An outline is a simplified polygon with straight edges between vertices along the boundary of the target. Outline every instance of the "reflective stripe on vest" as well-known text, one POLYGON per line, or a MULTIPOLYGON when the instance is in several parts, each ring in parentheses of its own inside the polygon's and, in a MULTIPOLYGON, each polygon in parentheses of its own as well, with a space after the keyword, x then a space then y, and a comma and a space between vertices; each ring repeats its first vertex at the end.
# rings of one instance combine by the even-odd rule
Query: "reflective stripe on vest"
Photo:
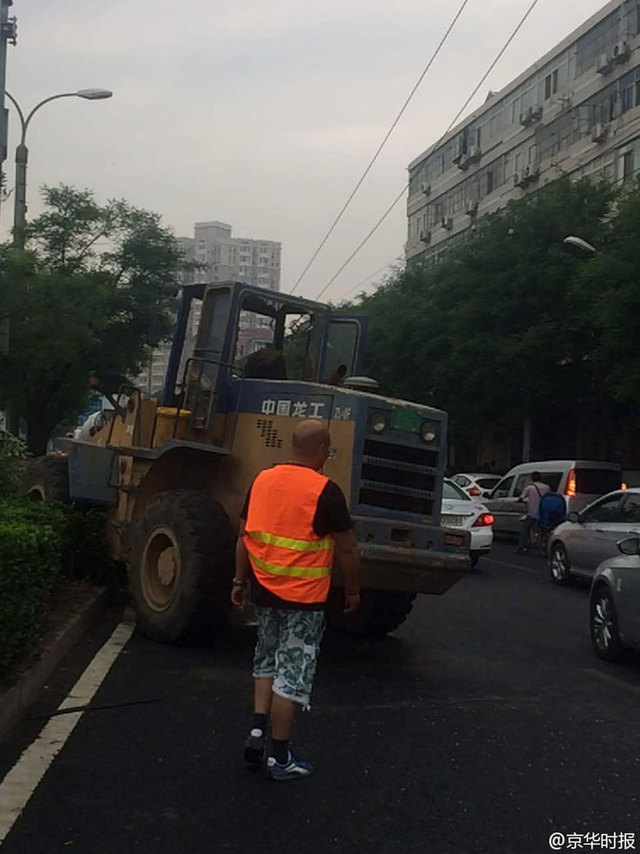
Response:
POLYGON ((318 537, 312 528, 319 498, 329 479, 307 467, 288 464, 276 466, 259 474, 252 485, 246 523, 244 540, 254 574, 261 585, 279 597, 288 601, 307 603, 323 603, 328 596, 335 541, 330 537, 318 537))
POLYGON ((298 540, 291 538, 273 535, 265 532, 256 531, 254 532, 248 532, 248 536, 255 541, 299 551, 311 551, 332 549, 334 544, 331 538, 322 539, 315 541, 298 540))

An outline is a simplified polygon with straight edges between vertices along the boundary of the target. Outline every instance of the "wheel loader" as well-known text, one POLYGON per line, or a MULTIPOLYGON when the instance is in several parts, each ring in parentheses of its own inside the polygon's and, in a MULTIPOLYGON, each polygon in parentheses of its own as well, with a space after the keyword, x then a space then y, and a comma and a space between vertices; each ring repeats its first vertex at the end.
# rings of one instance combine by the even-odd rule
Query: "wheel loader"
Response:
POLYGON ((378 636, 397 628, 407 616, 418 593, 443 594, 470 570, 467 533, 439 527, 447 432, 446 414, 436 409, 379 395, 375 381, 361 376, 367 319, 333 313, 327 305, 236 282, 184 285, 178 299, 177 319, 161 399, 144 399, 139 390, 123 383, 114 399, 116 410, 76 438, 57 439, 55 455, 35 460, 27 487, 33 498, 65 500, 107 508, 108 541, 113 555, 127 563, 131 591, 141 632, 160 641, 179 642, 222 627, 228 617, 235 542, 240 513, 251 482, 260 470, 288 460, 293 430, 299 418, 317 418, 328 422, 333 446, 323 472, 339 484, 348 499, 361 557, 363 594, 360 612, 347 617, 343 614, 340 567, 335 566, 326 618, 337 630, 378 636))

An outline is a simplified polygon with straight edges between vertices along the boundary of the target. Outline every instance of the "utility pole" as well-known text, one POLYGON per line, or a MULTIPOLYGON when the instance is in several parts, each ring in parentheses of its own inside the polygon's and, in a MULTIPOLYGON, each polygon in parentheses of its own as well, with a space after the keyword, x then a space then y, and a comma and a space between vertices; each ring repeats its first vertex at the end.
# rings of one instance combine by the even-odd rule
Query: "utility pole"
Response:
MULTIPOLYGON (((17 36, 17 25, 15 16, 9 17, 9 9, 13 4, 13 0, 0 0, 0 205, 5 188, 4 164, 7 153, 8 131, 8 110, 5 105, 7 47, 8 43, 15 45, 17 36)), ((9 348, 9 330, 10 320, 8 315, 0 315, 0 356, 7 355, 9 348)))
MULTIPOLYGON (((2 168, 7 155, 8 123, 8 111, 5 105, 7 43, 16 44, 17 30, 16 17, 9 17, 9 8, 13 5, 13 0, 0 0, 0 170, 2 168)), ((3 194, 0 191, 0 202, 3 194)))

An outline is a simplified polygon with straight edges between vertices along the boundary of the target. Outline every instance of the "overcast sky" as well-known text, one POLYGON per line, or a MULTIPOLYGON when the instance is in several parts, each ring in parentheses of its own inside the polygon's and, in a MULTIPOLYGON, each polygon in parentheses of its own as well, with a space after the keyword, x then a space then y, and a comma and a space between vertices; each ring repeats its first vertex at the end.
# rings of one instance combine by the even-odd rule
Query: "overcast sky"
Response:
MULTIPOLYGON (((49 94, 91 87, 112 88, 115 97, 107 101, 62 100, 45 106, 30 126, 29 216, 39 211, 38 187, 62 182, 93 189, 99 201, 123 196, 133 204, 159 212, 178 235, 192 235, 194 221, 219 219, 233 225, 235 235, 283 242, 282 290, 290 290, 393 120, 460 3, 456 0, 187 0, 15 0, 11 11, 18 17, 18 46, 9 48, 7 87, 26 110, 49 94)), ((408 163, 443 133, 529 5, 531 0, 472 0, 359 194, 298 291, 315 297, 403 187, 408 163)), ((489 89, 500 89, 605 4, 601 0, 542 0, 472 106, 482 103, 489 89)), ((404 201, 326 294, 335 299, 403 253, 406 225, 404 201)), ((17 123, 11 112, 8 169, 11 187, 17 123)), ((3 233, 10 224, 10 203, 2 212, 3 233)))

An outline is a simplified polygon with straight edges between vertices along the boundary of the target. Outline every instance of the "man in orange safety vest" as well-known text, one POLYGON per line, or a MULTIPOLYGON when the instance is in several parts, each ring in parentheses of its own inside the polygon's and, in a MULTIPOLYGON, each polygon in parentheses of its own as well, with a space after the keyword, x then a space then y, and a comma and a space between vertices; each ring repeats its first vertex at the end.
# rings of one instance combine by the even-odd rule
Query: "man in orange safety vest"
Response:
POLYGON ((360 606, 359 556, 351 519, 344 495, 338 486, 321 472, 330 450, 330 435, 325 421, 303 420, 294 431, 291 461, 260 472, 251 486, 242 515, 243 521, 236 546, 236 569, 231 596, 233 604, 240 609, 247 605, 249 593, 249 580, 253 575, 258 623, 258 635, 253 664, 254 688, 254 723, 245 745, 245 760, 251 765, 261 765, 265 759, 269 778, 280 781, 299 779, 312 773, 312 766, 295 756, 289 749, 289 740, 297 706, 308 707, 325 620, 324 613, 330 586, 334 554, 345 579, 345 614, 355 612, 360 606), (270 717, 272 734, 270 755, 266 750, 266 727, 270 717))

